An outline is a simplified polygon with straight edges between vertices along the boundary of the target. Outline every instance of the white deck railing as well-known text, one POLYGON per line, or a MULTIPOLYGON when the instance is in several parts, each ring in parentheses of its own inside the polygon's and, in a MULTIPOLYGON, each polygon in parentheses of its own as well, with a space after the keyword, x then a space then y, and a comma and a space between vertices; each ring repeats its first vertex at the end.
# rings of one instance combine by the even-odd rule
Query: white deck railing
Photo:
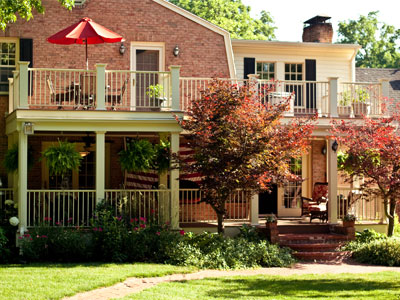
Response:
MULTIPOLYGON (((217 215, 210 205, 201 201, 202 197, 202 192, 198 189, 180 189, 180 217, 179 219, 181 223, 200 223, 217 222, 217 215)), ((248 222, 250 219, 250 200, 246 191, 238 190, 232 195, 226 203, 226 210, 225 221, 243 221, 248 222)))
POLYGON ((27 195, 27 226, 30 227, 42 224, 57 226, 81 226, 89 226, 95 207, 95 190, 28 190, 27 195))
POLYGON ((383 200, 379 196, 373 195, 368 195, 364 194, 357 189, 352 189, 348 187, 338 187, 337 193, 338 197, 338 218, 343 218, 344 215, 348 214, 353 214, 357 217, 357 221, 377 221, 382 222, 385 218, 383 203, 383 200))
POLYGON ((105 202, 113 207, 115 211, 115 216, 126 216, 132 219, 137 218, 135 219, 145 218, 150 221, 158 223, 163 223, 170 221, 171 207, 171 190, 105 190, 105 202))
POLYGON ((361 117, 361 115, 380 116, 382 112, 381 107, 382 102, 381 87, 381 83, 364 83, 344 82, 339 85, 338 96, 338 112, 339 116, 348 117, 350 116, 355 117, 361 117))

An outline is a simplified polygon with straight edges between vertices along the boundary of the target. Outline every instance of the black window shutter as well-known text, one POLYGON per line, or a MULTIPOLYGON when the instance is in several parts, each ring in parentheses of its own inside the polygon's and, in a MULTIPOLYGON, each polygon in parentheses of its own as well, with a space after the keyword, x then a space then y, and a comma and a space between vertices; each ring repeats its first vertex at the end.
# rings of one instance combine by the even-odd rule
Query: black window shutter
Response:
POLYGON ((316 81, 316 60, 308 59, 306 59, 305 62, 305 80, 308 81, 316 81))
POLYGON ((249 58, 245 57, 244 60, 244 79, 248 79, 248 75, 251 74, 255 74, 256 70, 255 65, 255 58, 249 58))
MULTIPOLYGON (((20 55, 19 60, 22 61, 28 61, 31 63, 27 66, 32 69, 33 65, 33 40, 31 39, 21 38, 20 41, 20 55)), ((30 72, 29 71, 28 84, 28 93, 30 96, 32 92, 31 83, 30 72)))

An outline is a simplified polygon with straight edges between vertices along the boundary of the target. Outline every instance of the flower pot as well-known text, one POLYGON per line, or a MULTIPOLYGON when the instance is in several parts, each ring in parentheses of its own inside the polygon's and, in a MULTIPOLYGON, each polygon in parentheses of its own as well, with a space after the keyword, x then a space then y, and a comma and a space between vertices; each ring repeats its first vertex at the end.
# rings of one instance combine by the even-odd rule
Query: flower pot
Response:
POLYGON ((339 117, 350 117, 351 111, 351 106, 338 106, 338 109, 337 107, 339 117))
POLYGON ((266 228, 269 229, 277 229, 277 222, 266 222, 266 228))
POLYGON ((355 221, 343 221, 343 227, 354 227, 355 225, 355 221))
POLYGON ((356 117, 360 117, 363 115, 368 115, 369 113, 370 108, 370 104, 358 102, 356 102, 352 104, 353 108, 354 116, 356 117))

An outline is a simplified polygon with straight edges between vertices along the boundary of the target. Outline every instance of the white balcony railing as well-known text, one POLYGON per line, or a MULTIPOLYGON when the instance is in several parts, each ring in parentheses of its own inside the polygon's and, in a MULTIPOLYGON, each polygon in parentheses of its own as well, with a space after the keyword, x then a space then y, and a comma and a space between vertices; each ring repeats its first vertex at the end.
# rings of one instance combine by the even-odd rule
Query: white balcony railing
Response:
POLYGON ((348 214, 353 214, 357 217, 357 221, 377 221, 381 222, 386 218, 384 212, 383 200, 379 196, 373 195, 369 195, 363 194, 360 190, 347 187, 338 187, 337 193, 338 203, 338 218, 343 218, 344 215, 348 214))
POLYGON ((62 226, 66 227, 77 226, 81 227, 90 225, 90 219, 91 219, 96 205, 95 200, 95 190, 28 190, 27 195, 27 226, 31 227, 43 224, 55 226, 62 226))
MULTIPOLYGON (((180 215, 179 219, 181 223, 200 223, 217 222, 217 215, 210 205, 201 201, 202 195, 201 191, 197 189, 180 189, 180 215)), ((247 222, 250 221, 250 200, 246 191, 239 190, 232 194, 226 204, 226 210, 225 221, 243 221, 247 222)))

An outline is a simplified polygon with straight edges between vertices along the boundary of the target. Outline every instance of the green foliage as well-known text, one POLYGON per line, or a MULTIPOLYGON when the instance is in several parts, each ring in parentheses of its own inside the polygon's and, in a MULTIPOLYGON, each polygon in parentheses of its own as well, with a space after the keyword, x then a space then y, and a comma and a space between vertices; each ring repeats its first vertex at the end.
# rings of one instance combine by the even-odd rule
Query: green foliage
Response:
POLYGON ((172 3, 230 32, 233 39, 271 40, 275 38, 274 30, 277 28, 273 26, 273 20, 269 13, 263 10, 259 19, 255 19, 250 16, 251 7, 243 4, 241 0, 168 0, 172 3))
POLYGON ((244 224, 239 228, 240 232, 238 236, 239 237, 241 237, 249 241, 253 242, 257 242, 261 240, 262 238, 259 231, 258 231, 256 227, 246 224, 244 224))
MULTIPOLYGON (((33 9, 40 13, 44 14, 44 8, 41 0, 2 0, 0 3, 0 28, 4 31, 6 27, 9 23, 14 23, 17 19, 17 13, 22 19, 30 20, 33 16, 33 9)), ((70 10, 71 10, 74 5, 74 0, 58 0, 62 6, 70 10)))
POLYGON ((157 98, 164 97, 164 90, 162 85, 158 84, 154 85, 149 85, 147 89, 146 94, 151 98, 157 98))
POLYGON ((345 43, 358 44, 362 46, 356 57, 356 67, 375 68, 397 68, 400 62, 400 53, 398 43, 400 40, 400 29, 397 29, 393 26, 378 21, 378 11, 369 12, 367 16, 360 16, 358 20, 351 20, 339 22, 338 34, 340 43, 345 43))
POLYGON ((42 152, 42 157, 45 159, 51 175, 61 175, 62 177, 72 170, 78 170, 81 162, 82 158, 79 153, 75 148, 75 144, 67 141, 58 141, 58 145, 52 145, 42 152))
POLYGON ((132 139, 126 146, 126 151, 125 149, 119 152, 119 158, 122 170, 130 172, 135 172, 146 171, 152 168, 155 154, 156 154, 155 150, 152 144, 148 140, 140 139, 132 139))
POLYGON ((159 174, 165 172, 169 169, 170 165, 170 142, 166 140, 161 140, 159 144, 155 144, 154 147, 156 154, 155 153, 155 158, 153 164, 154 168, 158 170, 159 174))
POLYGON ((353 256, 358 262, 373 264, 377 265, 400 266, 400 239, 395 237, 374 240, 368 243, 364 243, 361 247, 353 252, 353 256))
POLYGON ((372 229, 364 229, 363 232, 356 232, 356 240, 348 243, 344 246, 344 250, 351 251, 356 251, 363 247, 367 244, 374 241, 379 240, 387 239, 387 237, 385 234, 379 233, 372 229))
POLYGON ((7 247, 8 240, 6 236, 5 232, 1 226, 0 229, 0 263, 2 260, 1 258, 5 256, 8 250, 7 247))
MULTIPOLYGON (((18 170, 18 144, 14 144, 11 148, 7 150, 4 159, 3 163, 4 167, 8 173, 12 173, 18 170)), ((34 164, 34 161, 32 149, 28 149, 28 158, 27 156, 28 162, 28 169, 32 168, 34 164)))
POLYGON ((351 222, 352 221, 356 221, 356 216, 352 214, 347 214, 343 217, 343 221, 351 222))

